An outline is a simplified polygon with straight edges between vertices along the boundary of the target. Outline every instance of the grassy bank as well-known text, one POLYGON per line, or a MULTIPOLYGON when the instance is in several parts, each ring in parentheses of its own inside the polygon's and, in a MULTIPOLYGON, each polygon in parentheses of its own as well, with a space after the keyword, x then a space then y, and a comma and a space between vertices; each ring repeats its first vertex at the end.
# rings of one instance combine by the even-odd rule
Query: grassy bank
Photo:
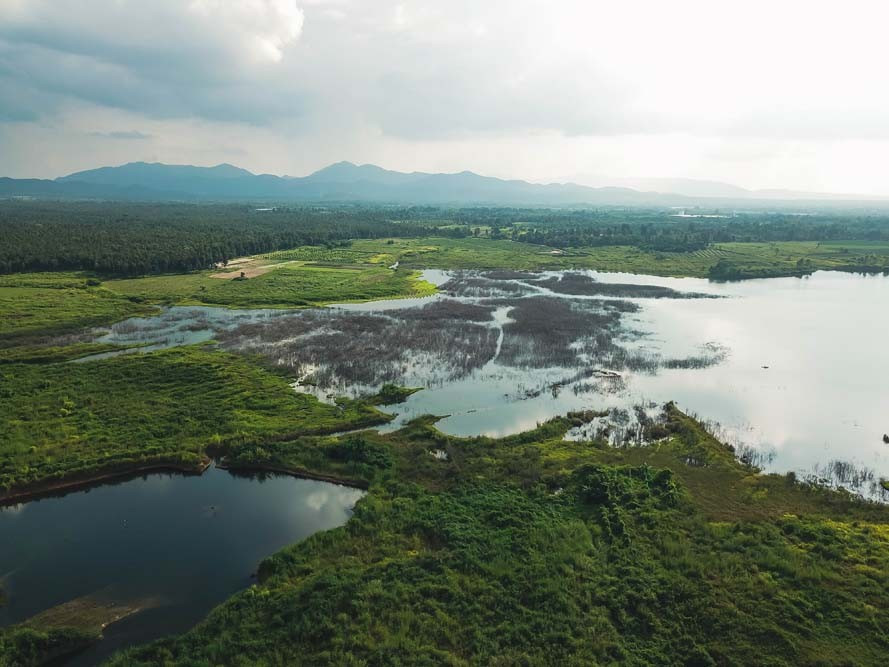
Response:
POLYGON ((61 664, 65 659, 101 639, 103 630, 110 624, 121 620, 131 615, 158 605, 159 601, 151 598, 130 600, 126 602, 113 602, 97 596, 84 596, 56 606, 42 612, 23 623, 0 629, 0 664, 4 667, 25 667, 48 664, 61 664))
POLYGON ((194 467, 210 449, 224 450, 298 435, 329 432, 387 421, 387 417, 368 402, 346 400, 337 405, 327 405, 310 396, 293 392, 287 379, 263 369, 246 358, 202 347, 188 347, 142 355, 128 355, 81 364, 0 364, 0 412, 5 416, 0 426, 0 492, 9 493, 114 470, 123 470, 160 463, 194 467))

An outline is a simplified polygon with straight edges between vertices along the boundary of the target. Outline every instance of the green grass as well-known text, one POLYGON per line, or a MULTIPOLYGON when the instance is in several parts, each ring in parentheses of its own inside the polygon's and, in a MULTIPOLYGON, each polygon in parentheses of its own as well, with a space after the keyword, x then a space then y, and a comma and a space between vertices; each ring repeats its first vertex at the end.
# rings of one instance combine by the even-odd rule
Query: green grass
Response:
MULTIPOLYGON (((201 346, 74 364, 60 363, 106 348, 96 344, 57 345, 35 340, 144 312, 159 303, 202 303, 241 307, 279 307, 428 294, 433 287, 416 279, 419 268, 584 268, 670 275, 708 276, 716 265, 731 276, 794 275, 820 268, 847 270, 886 267, 889 245, 860 243, 721 244, 695 253, 652 253, 629 247, 582 248, 563 251, 509 241, 433 239, 357 241, 349 248, 302 248, 270 254, 261 261, 280 265, 248 280, 213 279, 211 272, 105 281, 78 272, 0 276, 0 491, 34 489, 59 481, 159 464, 194 465, 210 452, 232 467, 284 470, 343 479, 370 489, 347 524, 274 554, 260 566, 261 581, 222 605, 190 633, 125 652, 111 662, 121 665, 426 664, 476 665, 549 664, 823 665, 882 664, 889 647, 889 509, 745 467, 695 421, 668 406, 665 439, 649 447, 623 449, 562 439, 578 415, 549 421, 533 431, 500 439, 450 437, 434 429, 434 418, 422 418, 392 435, 366 432, 339 438, 324 434, 385 421, 375 404, 406 396, 411 390, 389 387, 384 396, 329 405, 293 391, 287 379, 247 358, 201 346)), ((32 664, 96 637, 71 629, 22 626, 0 630, 0 665, 32 664)))
POLYGON ((86 647, 98 638, 96 633, 70 627, 39 629, 24 625, 0 628, 0 667, 35 667, 39 665, 52 664, 54 660, 59 660, 86 647))
POLYGON ((260 582, 221 605, 190 633, 124 652, 111 665, 257 664, 568 665, 623 664, 748 665, 882 665, 889 637, 889 511, 827 490, 804 487, 775 476, 763 476, 740 464, 694 421, 669 407, 666 426, 673 435, 656 447, 617 451, 601 444, 562 441, 571 419, 557 419, 527 433, 500 439, 449 437, 435 430, 432 419, 421 419, 393 435, 366 433, 340 441, 303 438, 277 444, 277 459, 326 471, 347 461, 363 466, 373 481, 346 526, 318 534, 265 560, 260 568, 260 582), (708 466, 691 468, 683 461, 690 452, 708 466), (446 461, 429 455, 438 449, 448 452, 446 461), (769 494, 748 494, 750 488, 768 489, 769 494))
POLYGON ((245 280, 230 280, 211 277, 210 273, 190 274, 183 276, 160 276, 108 281, 107 288, 127 296, 135 296, 149 301, 191 304, 219 305, 242 308, 253 307, 301 307, 323 305, 334 302, 360 301, 407 296, 423 296, 431 293, 435 288, 419 279, 417 273, 409 270, 394 271, 381 266, 334 267, 303 265, 285 265, 245 280))
POLYGON ((386 416, 368 403, 348 400, 336 406, 324 404, 311 396, 294 392, 285 378, 265 370, 243 357, 198 346, 140 355, 128 355, 80 364, 9 364, 0 366, 0 412, 5 417, 0 424, 0 490, 24 488, 108 469, 124 469, 157 463, 196 464, 209 448, 223 449, 254 445, 265 440, 332 431, 386 421, 386 416))
POLYGON ((357 257, 370 257, 381 263, 389 264, 399 261, 400 265, 413 268, 470 269, 476 268, 525 270, 582 268, 606 271, 641 273, 666 276, 709 277, 720 260, 733 277, 763 277, 808 274, 815 270, 889 270, 889 244, 861 242, 824 242, 724 243, 699 251, 684 253, 653 252, 630 246, 613 246, 558 249, 505 240, 428 238, 422 239, 364 240, 354 242, 352 248, 357 257))
POLYGON ((123 295, 115 293, 95 284, 97 280, 85 274, 71 273, 38 273, 0 276, 0 348, 29 339, 78 331, 153 310, 150 306, 131 301, 123 295))

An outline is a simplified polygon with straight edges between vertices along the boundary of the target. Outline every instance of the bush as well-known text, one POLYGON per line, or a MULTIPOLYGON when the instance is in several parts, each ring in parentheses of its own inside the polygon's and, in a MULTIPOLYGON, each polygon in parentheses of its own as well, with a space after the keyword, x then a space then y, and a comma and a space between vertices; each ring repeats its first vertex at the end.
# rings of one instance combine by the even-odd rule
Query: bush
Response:
POLYGON ((358 464, 363 464, 382 469, 390 467, 393 461, 390 453, 384 445, 371 442, 360 436, 351 436, 338 442, 329 448, 328 456, 334 460, 358 464))

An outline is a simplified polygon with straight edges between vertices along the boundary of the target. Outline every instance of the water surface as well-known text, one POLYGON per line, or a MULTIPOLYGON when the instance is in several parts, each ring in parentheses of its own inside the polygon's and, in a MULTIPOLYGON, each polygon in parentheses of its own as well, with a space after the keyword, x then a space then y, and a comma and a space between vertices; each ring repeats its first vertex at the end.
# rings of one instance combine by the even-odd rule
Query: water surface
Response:
POLYGON ((149 598, 155 606, 111 625, 105 631, 105 639, 66 664, 93 665, 119 648, 186 630, 201 620, 215 606, 255 581, 251 576, 263 558, 318 531, 345 524, 362 491, 328 483, 282 476, 245 477, 210 467, 202 476, 156 474, 0 509, 0 569, 9 603, 0 609, 0 625, 16 623, 56 605, 87 595, 120 602, 149 598))

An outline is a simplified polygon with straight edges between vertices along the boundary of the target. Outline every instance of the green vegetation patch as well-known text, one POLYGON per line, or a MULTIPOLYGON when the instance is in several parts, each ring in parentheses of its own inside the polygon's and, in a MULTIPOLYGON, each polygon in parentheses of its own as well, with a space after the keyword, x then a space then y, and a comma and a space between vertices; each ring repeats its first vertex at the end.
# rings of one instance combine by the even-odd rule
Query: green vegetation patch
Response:
POLYGON ((818 242, 716 243, 704 248, 678 252, 660 251, 629 245, 580 246, 557 248, 509 240, 430 238, 417 239, 363 240, 354 242, 354 252, 376 257, 377 261, 415 268, 538 270, 545 269, 590 269, 603 271, 641 273, 666 276, 708 277, 726 279, 806 275, 816 270, 889 271, 889 244, 878 242, 850 241, 818 242))
POLYGON ((0 275, 0 348, 26 339, 77 331, 111 322, 131 316, 151 312, 153 308, 136 302, 102 287, 99 281, 84 274, 58 273, 0 275))
POLYGON ((418 279, 419 273, 408 270, 393 270, 380 266, 336 267, 297 265, 282 265, 255 277, 243 279, 230 279, 214 278, 208 273, 179 276, 156 276, 108 281, 109 288, 121 294, 154 302, 217 305, 239 308, 260 307, 302 307, 323 305, 334 302, 362 301, 386 298, 424 296, 434 292, 434 286, 418 279))
POLYGON ((9 364, 0 366, 0 414, 0 488, 9 490, 114 468, 129 468, 157 463, 196 465, 209 448, 232 448, 269 439, 328 432, 383 422, 389 418, 367 402, 347 401, 329 406, 308 395, 294 392, 287 379, 263 369, 243 357, 202 347, 188 347, 141 355, 130 355, 79 364, 9 364))
POLYGON ((96 633, 69 627, 40 629, 24 625, 18 625, 6 628, 0 628, 0 667, 33 667, 49 664, 84 648, 98 639, 96 633))

